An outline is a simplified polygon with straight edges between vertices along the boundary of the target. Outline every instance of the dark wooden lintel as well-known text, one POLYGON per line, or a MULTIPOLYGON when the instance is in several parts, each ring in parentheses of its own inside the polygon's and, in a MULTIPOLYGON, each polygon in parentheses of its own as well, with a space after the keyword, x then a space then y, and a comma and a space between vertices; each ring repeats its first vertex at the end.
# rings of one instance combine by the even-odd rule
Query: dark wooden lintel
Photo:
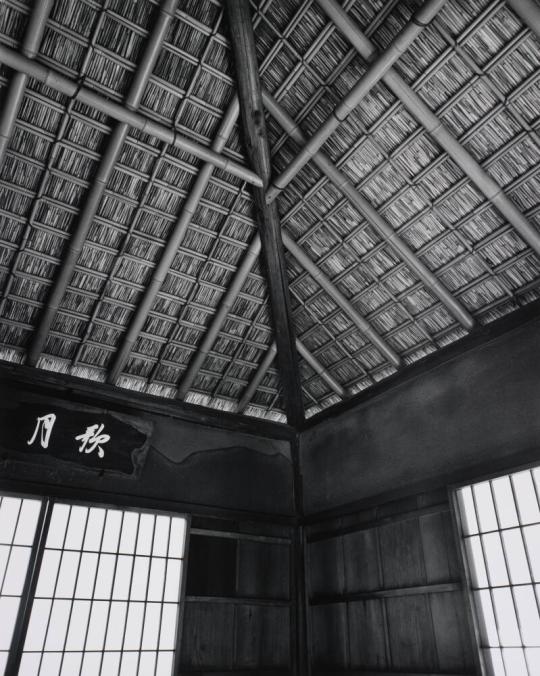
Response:
POLYGON ((219 411, 193 404, 189 404, 176 400, 138 392, 132 390, 69 375, 21 365, 0 360, 0 384, 35 393, 42 393, 50 396, 67 397, 73 402, 78 402, 119 411, 135 413, 138 411, 171 417, 183 421, 221 429, 229 429, 278 439, 291 440, 295 438, 295 431, 289 425, 242 415, 219 411))
POLYGON ((248 597, 227 597, 207 596, 187 595, 184 600, 187 603, 207 603, 233 605, 245 605, 270 606, 289 607, 292 603, 287 599, 248 597))
POLYGON ((449 583, 432 584, 392 589, 383 589, 360 592, 353 592, 336 595, 315 596, 310 602, 311 605, 323 605, 347 602, 361 601, 386 598, 438 593, 461 591, 463 587, 462 582, 447 582, 449 583))

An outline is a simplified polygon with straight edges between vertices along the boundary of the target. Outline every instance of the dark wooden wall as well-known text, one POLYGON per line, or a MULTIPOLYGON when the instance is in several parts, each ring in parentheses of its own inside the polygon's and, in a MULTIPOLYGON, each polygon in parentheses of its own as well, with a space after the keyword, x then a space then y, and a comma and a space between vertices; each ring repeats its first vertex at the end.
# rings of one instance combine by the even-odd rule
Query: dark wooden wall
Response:
POLYGON ((323 520, 307 528, 307 555, 311 661, 313 673, 347 672, 353 674, 473 674, 475 667, 456 543, 454 537, 446 492, 422 494, 398 501, 374 506, 344 517, 323 520))
MULTIPOLYGON (((5 480, 38 484, 40 490, 73 489, 77 494, 98 492, 104 496, 129 496, 136 502, 169 501, 175 510, 200 513, 206 509, 210 514, 241 512, 267 519, 288 518, 294 515, 293 480, 290 439, 294 433, 287 427, 181 405, 177 402, 160 399, 74 378, 6 364, 0 364, 0 419, 9 424, 11 412, 27 405, 43 405, 45 410, 54 410, 55 404, 93 407, 116 414, 130 416, 153 426, 148 455, 138 478, 82 469, 75 464, 63 463, 43 453, 39 447, 32 456, 7 447, 3 440, 4 429, 0 429, 0 481, 5 480)), ((78 461, 76 448, 72 459, 78 461)))
MULTIPOLYGON (((197 529, 198 519, 193 522, 186 585, 186 599, 181 649, 180 674, 207 674, 235 673, 263 675, 278 672, 290 673, 293 659, 293 643, 291 636, 294 623, 294 610, 291 600, 291 545, 292 529, 257 525, 256 534, 241 527, 232 531, 209 530, 207 522, 197 529)), ((222 524, 219 528, 230 528, 231 524, 222 524)))

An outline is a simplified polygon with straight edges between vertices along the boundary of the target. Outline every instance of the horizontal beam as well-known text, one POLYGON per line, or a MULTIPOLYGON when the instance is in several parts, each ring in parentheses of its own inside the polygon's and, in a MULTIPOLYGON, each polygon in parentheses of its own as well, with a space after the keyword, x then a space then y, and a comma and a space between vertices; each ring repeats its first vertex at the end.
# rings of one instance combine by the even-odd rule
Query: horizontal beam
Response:
POLYGON ((290 607, 291 603, 289 600, 283 599, 268 599, 253 597, 229 597, 207 596, 200 596, 190 595, 185 597, 185 603, 207 603, 214 604, 237 605, 249 605, 283 607, 290 607))
POLYGON ((310 605, 326 605, 338 603, 352 602, 386 598, 391 598, 438 593, 456 592, 462 590, 463 586, 461 582, 454 581, 450 582, 407 587, 387 589, 372 590, 364 592, 351 592, 340 594, 314 596, 310 601, 310 605))
POLYGON ((33 368, 9 362, 0 361, 0 385, 17 392, 38 393, 51 397, 62 398, 96 407, 119 411, 129 409, 141 415, 155 415, 212 428, 257 434, 270 438, 289 440, 294 438, 295 432, 293 428, 283 423, 255 417, 238 415, 194 404, 184 405, 173 399, 151 395, 129 389, 116 387, 108 384, 56 372, 33 368))
POLYGON ((129 110, 122 105, 114 102, 86 87, 82 87, 76 82, 64 76, 59 72, 34 61, 4 45, 0 45, 0 62, 13 69, 22 72, 61 93, 93 108, 113 118, 190 154, 232 175, 258 187, 262 187, 262 181, 259 176, 249 169, 180 134, 175 130, 156 122, 149 117, 140 113, 129 110))

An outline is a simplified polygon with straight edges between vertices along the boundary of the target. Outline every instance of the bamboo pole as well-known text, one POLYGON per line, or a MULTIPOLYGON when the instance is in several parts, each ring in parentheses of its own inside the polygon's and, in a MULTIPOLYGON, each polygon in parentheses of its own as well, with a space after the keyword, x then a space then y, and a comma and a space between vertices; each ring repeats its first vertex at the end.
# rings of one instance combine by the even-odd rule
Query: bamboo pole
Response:
POLYGON ((447 0, 429 0, 420 9, 384 52, 380 54, 349 93, 338 105, 327 119, 311 137, 304 144, 301 150, 282 173, 279 177, 273 180, 273 184, 266 194, 268 202, 273 201, 278 195, 313 157, 331 135, 357 106, 368 93, 402 55, 424 28, 435 16, 447 0))
MULTIPOLYGON (((448 130, 440 120, 395 70, 389 69, 382 80, 417 120, 448 154, 494 206, 516 230, 530 247, 540 256, 540 234, 528 221, 500 187, 473 157, 448 130)), ((363 57, 368 60, 373 58, 377 50, 355 23, 335 0, 316 0, 322 9, 363 57)), ((522 0, 515 0, 518 4, 522 0)))
POLYGON ((116 103, 87 87, 80 87, 78 83, 64 76, 60 73, 31 59, 4 45, 0 45, 0 62, 13 69, 24 73, 30 76, 63 94, 108 115, 118 121, 126 123, 130 126, 213 165, 218 168, 251 184, 261 187, 263 182, 256 173, 243 166, 180 134, 175 130, 156 122, 150 118, 138 112, 129 110, 124 104, 116 103))
MULTIPOLYGON (((43 350, 48 334, 74 272, 75 267, 111 175, 115 166, 130 128, 126 122, 119 122, 115 127, 110 137, 80 214, 76 227, 67 244, 59 270, 52 289, 42 310, 39 323, 34 333, 25 360, 28 365, 35 366, 43 350)), ((176 11, 179 0, 164 0, 160 7, 158 16, 125 101, 126 108, 133 112, 138 108, 146 86, 158 57, 170 23, 176 11)))
MULTIPOLYGON (((153 272, 151 279, 140 303, 130 323, 107 377, 108 382, 115 383, 127 360, 134 344, 144 324, 181 244, 195 212, 210 180, 214 168, 212 164, 206 163, 200 171, 193 187, 183 207, 165 247, 162 252, 159 262, 153 272)), ((221 152, 224 148, 238 118, 239 111, 238 98, 235 96, 229 106, 222 121, 212 148, 216 152, 221 152)))
MULTIPOLYGON (((28 77, 26 73, 16 72, 11 79, 3 105, 0 120, 0 167, 2 166, 12 135, 18 112, 23 99, 28 77)), ((34 8, 30 16, 28 25, 21 49, 22 53, 29 59, 33 59, 38 51, 42 38, 47 20, 54 0, 41 0, 34 4, 34 8)))
MULTIPOLYGON (((474 325, 474 319, 470 314, 454 297, 428 268, 417 257, 407 244, 401 239, 390 225, 360 193, 343 172, 339 171, 323 153, 319 151, 313 156, 312 160, 334 185, 358 210, 381 236, 398 254, 418 276, 424 284, 445 306, 464 328, 471 330, 474 325)), ((283 110, 279 104, 270 94, 263 92, 263 100, 268 111, 286 132, 299 144, 305 142, 305 137, 292 118, 283 110)))
POLYGON ((540 7, 535 0, 506 0, 508 4, 512 9, 533 32, 540 38, 540 7))

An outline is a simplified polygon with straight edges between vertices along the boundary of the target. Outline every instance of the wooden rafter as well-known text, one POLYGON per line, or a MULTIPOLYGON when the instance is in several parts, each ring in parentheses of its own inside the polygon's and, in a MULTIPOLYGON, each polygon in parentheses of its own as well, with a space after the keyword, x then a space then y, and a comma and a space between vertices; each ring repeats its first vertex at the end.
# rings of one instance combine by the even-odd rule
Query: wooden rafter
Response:
POLYGON ((270 299, 279 360, 284 403, 289 423, 295 425, 304 418, 299 370, 295 341, 280 222, 276 204, 266 204, 265 191, 269 184, 271 170, 269 144, 267 138, 252 23, 248 0, 231 0, 225 3, 228 15, 237 75, 237 82, 243 131, 249 162, 263 180, 264 189, 254 188, 253 193, 260 230, 263 257, 267 274, 270 299))

